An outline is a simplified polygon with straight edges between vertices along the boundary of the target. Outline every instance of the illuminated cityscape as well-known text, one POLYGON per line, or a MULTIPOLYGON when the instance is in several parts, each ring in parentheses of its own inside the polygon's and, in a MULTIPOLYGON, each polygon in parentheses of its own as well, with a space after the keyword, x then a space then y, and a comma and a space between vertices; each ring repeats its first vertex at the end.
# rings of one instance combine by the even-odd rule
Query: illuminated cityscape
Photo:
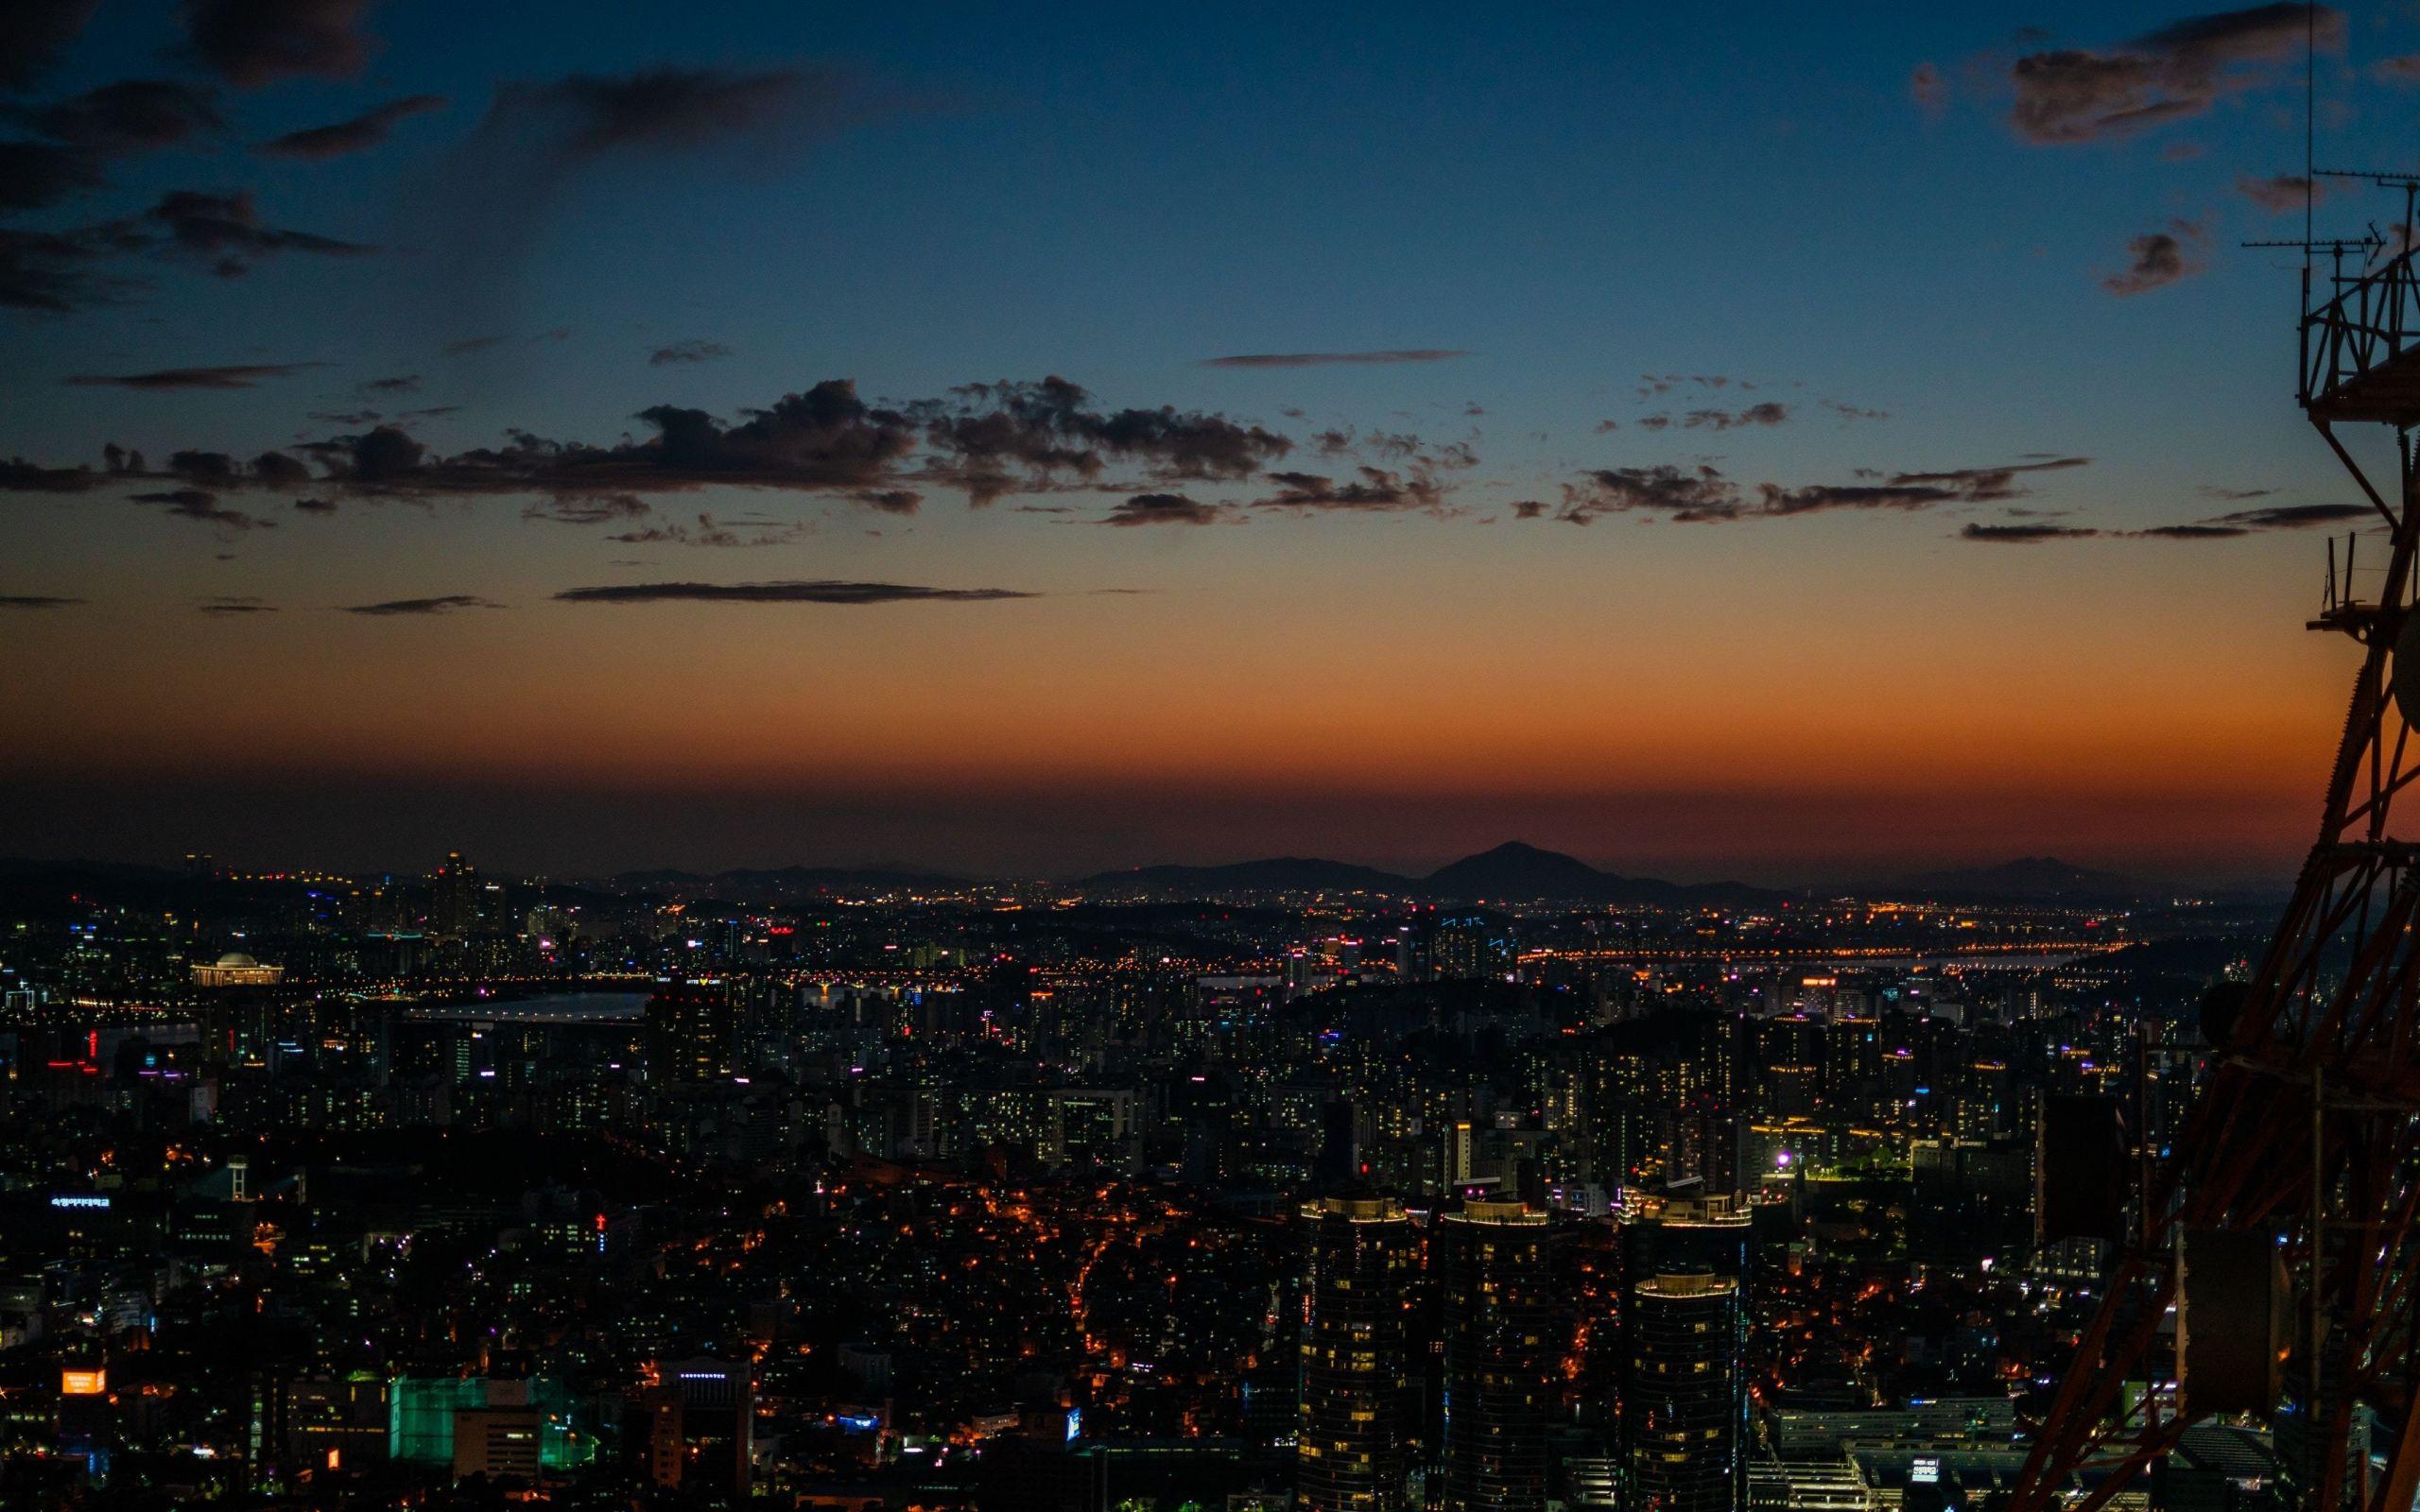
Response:
POLYGON ((2420 1512, 2420 4, 1672 6, 801 6, 789 0, 0 0, 0 1512, 2420 1512))
POLYGON ((414 1499, 520 1485, 574 1506, 628 1498, 1099 1509, 1248 1500, 1327 1509, 1629 1507, 1716 1512, 1936 1486, 1954 1500, 2005 1487, 2097 1275, 2094 1238, 2036 1239, 2042 1109, 2145 1100, 2164 1130, 2200 1057, 2203 983, 2242 970, 2268 905, 2197 897, 1784 896, 1669 906, 1250 887, 1151 893, 1122 873, 1077 885, 535 880, 443 858, 420 877, 50 868, 11 874, 6 904, 6 1383, 10 1484, 69 1494, 414 1499), (239 953, 276 971, 199 974, 239 953))

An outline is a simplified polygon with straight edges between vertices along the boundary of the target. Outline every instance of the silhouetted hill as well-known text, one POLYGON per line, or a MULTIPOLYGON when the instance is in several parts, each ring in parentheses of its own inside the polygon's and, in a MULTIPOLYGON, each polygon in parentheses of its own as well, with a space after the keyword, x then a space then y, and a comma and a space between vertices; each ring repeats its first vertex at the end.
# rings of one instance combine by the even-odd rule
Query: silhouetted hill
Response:
POLYGON ((1597 900, 1616 879, 1566 854, 1544 850, 1512 840, 1491 850, 1446 865, 1425 880, 1431 893, 1451 898, 1495 898, 1526 899, 1561 898, 1597 900))
POLYGON ((1946 870, 1910 877, 1897 885, 1900 889, 1924 893, 1929 897, 1976 901, 2028 902, 2124 902, 2142 895, 2143 887, 2135 880, 2118 874, 2094 870, 2047 857, 2021 858, 1995 866, 1946 870))
POLYGON ((1424 890, 1439 898, 1558 901, 1679 906, 1754 902, 1780 897, 1775 893, 1736 883, 1683 885, 1658 879, 1634 878, 1602 871, 1568 855, 1512 841, 1445 866, 1424 880, 1424 890))

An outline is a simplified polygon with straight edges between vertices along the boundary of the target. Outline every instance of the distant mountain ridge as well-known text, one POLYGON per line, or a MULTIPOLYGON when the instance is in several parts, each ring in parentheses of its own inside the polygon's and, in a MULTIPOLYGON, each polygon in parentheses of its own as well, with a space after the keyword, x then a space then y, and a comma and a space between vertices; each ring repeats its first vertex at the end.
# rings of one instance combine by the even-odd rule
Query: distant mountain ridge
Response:
POLYGON ((607 880, 614 888, 628 892, 650 892, 718 897, 737 901, 776 898, 845 889, 872 888, 885 890, 952 890, 967 886, 965 880, 947 876, 890 869, 793 866, 772 868, 738 868, 709 874, 665 868, 622 872, 607 880))
POLYGON ((1099 873, 1077 880, 1077 885, 1108 887, 1123 884, 1157 891, 1180 891, 1194 887, 1219 891, 1239 890, 1310 891, 1330 889, 1401 892, 1414 885, 1412 879, 1373 868, 1316 858, 1281 857, 1217 866, 1157 865, 1099 873))
POLYGON ((1910 877, 1895 885, 1899 889, 1922 892, 1932 896, 1968 900, 2015 902, 2120 902, 2141 897, 2147 889, 2136 880, 2120 874, 2083 868, 2050 857, 2026 857, 1993 866, 1945 870, 1910 877))
POLYGON ((1351 864, 1314 858, 1285 857, 1219 866, 1158 866, 1098 873, 1077 881, 1082 888, 1148 890, 1160 892, 1365 890, 1440 900, 1549 900, 1611 903, 1678 905, 1758 902, 1786 895, 1733 882, 1689 885, 1608 873, 1568 855, 1512 840, 1418 878, 1351 864))

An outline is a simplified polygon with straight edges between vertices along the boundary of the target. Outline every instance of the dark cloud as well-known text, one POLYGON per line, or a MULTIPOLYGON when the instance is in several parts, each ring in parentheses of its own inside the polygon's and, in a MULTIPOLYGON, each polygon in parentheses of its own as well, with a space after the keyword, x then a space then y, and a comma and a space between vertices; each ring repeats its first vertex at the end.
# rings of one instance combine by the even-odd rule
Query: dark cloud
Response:
POLYGON ((2190 222, 2175 221, 2170 232, 2151 232, 2132 238, 2128 244, 2129 266, 2101 280, 2101 286, 2114 296, 2128 297, 2161 287, 2202 272, 2205 265, 2199 254, 2200 230, 2190 222))
POLYGON ((2273 488, 2241 488, 2215 485, 2201 485, 2195 490, 2201 497, 2227 501, 2243 501, 2273 495, 2277 490, 2273 488))
POLYGON ((1201 367, 1242 369, 1288 368, 1334 365, 1384 365, 1444 361, 1469 355, 1467 351, 1444 349, 1405 349, 1360 352, 1236 354, 1202 359, 1201 367))
POLYGON ((1754 512, 1772 517, 1784 517, 1833 510, 1920 510, 1953 502, 1963 502, 1983 496, 1959 487, 1931 484, 1891 483, 1885 484, 1818 485, 1790 488, 1764 485, 1757 490, 1761 507, 1754 512))
POLYGON ((527 505, 523 511, 523 519, 576 525, 593 525, 643 517, 651 512, 651 506, 631 493, 556 497, 527 505))
POLYGON ((275 523, 256 517, 241 510, 220 507, 216 495, 203 489, 187 488, 178 490, 130 495, 130 502, 164 506, 170 515, 232 531, 249 531, 259 528, 275 528, 275 523))
POLYGON ((27 462, 19 456, 0 460, 0 492, 75 493, 84 491, 106 476, 86 468, 47 468, 27 462))
POLYGON ((502 82, 477 129, 454 153, 442 177, 442 199, 432 208, 449 310, 459 311, 512 299, 529 249, 567 193, 593 170, 618 163, 653 171, 677 157, 688 171, 720 164, 752 176, 764 174, 890 105, 853 71, 793 66, 760 70, 664 68, 613 76, 578 74, 555 80, 502 82))
POLYGON ((339 507, 335 501, 318 497, 306 497, 293 501, 292 507, 298 511, 317 515, 334 515, 339 507))
POLYGON ((572 75, 551 83, 509 82, 500 86, 481 135, 517 138, 545 155, 566 161, 584 161, 622 152, 642 154, 688 151, 728 141, 751 141, 772 146, 795 146, 798 134, 859 113, 865 107, 863 83, 855 76, 839 70, 793 67, 748 72, 713 69, 659 68, 621 76, 572 75))
POLYGON ((562 603, 628 604, 675 601, 757 604, 806 604, 859 606, 903 602, 971 602, 1025 599, 1040 596, 1028 592, 992 588, 954 589, 891 583, 830 580, 786 580, 769 582, 716 584, 693 582, 666 582, 583 587, 565 590, 552 596, 562 603))
POLYGON ((2209 523, 2262 531, 2294 529, 2369 519, 2374 513, 2367 506, 2345 504, 2321 504, 2316 505, 2266 507, 2225 514, 2209 523))
MULTIPOLYGON (((2088 457, 2054 457, 2005 466, 1875 474, 1866 483, 1787 487, 1763 483, 1752 493, 1710 465, 1685 470, 1671 466, 1596 470, 1563 487, 1564 502, 1555 519, 1584 525, 1600 515, 1621 513, 1662 516, 1677 523, 1707 524, 1789 517, 1834 510, 1923 510, 1945 504, 1996 501, 2023 495, 2018 475, 2086 466, 2088 457)), ((1520 511, 1519 518, 1538 518, 1537 513, 1520 511)))
POLYGON ((32 83, 82 31, 97 7, 98 0, 9 0, 0 7, 0 90, 17 90, 32 83))
POLYGON ((0 594, 0 610, 48 610, 83 605, 86 601, 80 598, 53 595, 32 594, 0 594))
POLYGON ((197 606, 198 612, 215 616, 230 617, 277 612, 276 608, 254 596, 218 595, 204 600, 197 606))
POLYGON ((1908 472, 1892 474, 1887 480, 1892 486, 1939 486, 1960 500, 1990 502, 2019 496, 2026 490, 2014 481, 2018 475, 2069 470, 2089 466, 2092 458, 2078 456, 2046 456, 2012 465, 1927 472, 1908 472))
POLYGON ((1267 480, 1277 486, 1277 492, 1251 502, 1254 508, 1381 512, 1440 508, 1445 490, 1430 475, 1419 470, 1404 472, 1362 465, 1350 479, 1339 480, 1326 475, 1297 472, 1273 472, 1266 474, 1267 480))
MULTIPOLYGON (((138 282, 108 268, 111 260, 149 247, 151 238, 130 221, 113 221, 62 231, 30 231, 0 225, 0 306, 46 314, 63 314, 116 302, 141 286, 138 282)), ((6 159, 7 146, 0 143, 0 159, 6 159)), ((6 166, 0 163, 0 180, 6 180, 6 166)))
POLYGON ((376 248, 263 224, 251 191, 217 194, 191 191, 171 191, 145 215, 147 221, 166 232, 174 249, 206 262, 218 275, 232 277, 246 274, 259 261, 284 251, 339 256, 355 256, 376 251, 376 248))
POLYGON ((1988 542, 2028 544, 2057 541, 2098 538, 2103 533, 2091 527, 2039 524, 1986 524, 1968 523, 1960 530, 1961 539, 1988 542))
POLYGON ((2379 79, 2399 83, 2420 83, 2420 54, 2407 54, 2381 59, 2370 66, 2372 75, 2379 79))
MULTIPOLYGON (((1153 480, 1241 480, 1292 450, 1288 437, 1215 414, 1163 408, 1104 408, 1072 382, 1049 379, 967 386, 935 401, 868 404, 848 380, 829 380, 728 421, 697 408, 657 404, 637 414, 653 434, 607 445, 558 441, 513 429, 502 444, 441 455, 392 421, 300 443, 292 450, 319 467, 315 474, 291 455, 273 478, 216 452, 192 452, 219 471, 178 472, 201 487, 302 488, 414 497, 521 493, 578 498, 626 493, 642 496, 717 486, 822 492, 885 514, 913 513, 928 482, 960 488, 976 505, 1019 490, 1124 486, 1100 482, 1112 464, 1128 464, 1153 480)), ((1402 461, 1341 483, 1306 473, 1272 477, 1286 493, 1266 503, 1286 507, 1408 507, 1433 505, 1443 490, 1435 472, 1473 467, 1478 458, 1463 442, 1429 448, 1414 436, 1377 432, 1361 443, 1402 461)), ((162 387, 233 386, 244 372, 197 369, 109 380, 162 387)), ((377 410, 326 411, 338 423, 374 420, 377 410)))
POLYGON ((417 94, 395 99, 350 119, 295 131, 258 145, 254 150, 263 156, 321 162, 368 150, 385 142, 396 124, 414 115, 440 111, 450 103, 445 95, 417 94))
POLYGON ((0 142, 0 211, 23 211, 45 208, 79 193, 98 187, 105 180, 99 157, 89 150, 49 142, 16 140, 0 142))
POLYGON ((2021 138, 2040 145, 2066 145, 2108 139, 2202 113, 2221 96, 2259 86, 2271 77, 2271 67, 2298 57, 2314 19, 2321 46, 2340 50, 2345 35, 2343 15, 2331 8, 2279 3, 2183 19, 2117 48, 2104 51, 2067 48, 2024 55, 2015 60, 2010 76, 2015 97, 2011 122, 2021 138))
POLYGON ((1786 405, 1772 402, 1763 402, 1737 411, 1728 411, 1707 408, 1688 412, 1682 422, 1685 428, 1709 428, 1719 431, 1753 426, 1775 426, 1787 421, 1789 412, 1786 405))
POLYGON ((356 387, 356 391, 365 395, 402 395, 419 392, 422 381, 421 375, 415 373, 390 376, 363 382, 356 387))
POLYGON ((384 418, 382 412, 374 410, 308 412, 306 418, 321 423, 350 426, 363 426, 374 424, 384 418))
POLYGON ((501 344, 507 339, 501 335, 481 335, 454 340, 445 344, 441 350, 444 355, 462 355, 487 350, 501 344))
POLYGON ((1823 399, 1818 402, 1825 408, 1840 416, 1843 421, 1888 421, 1891 417, 1889 412, 1874 408, 1863 407, 1830 399, 1823 399))
POLYGON ((318 363, 234 365, 161 369, 138 373, 73 375, 61 381, 71 387, 111 387, 141 390, 178 389, 244 389, 255 387, 260 380, 284 377, 324 365, 318 363))
POLYGON ((270 451, 257 455, 251 465, 251 474, 254 481, 264 487, 278 489, 289 489, 307 483, 312 479, 308 468, 298 459, 280 452, 270 451))
POLYGON ((652 544, 671 543, 710 548, 753 548, 783 545, 796 541, 807 529, 803 524, 758 521, 722 522, 707 511, 697 514, 694 524, 667 522, 608 536, 607 540, 616 542, 652 544))
POLYGON ((1097 524, 1115 526, 1135 526, 1164 524, 1208 525, 1229 517, 1229 507, 1214 502, 1198 501, 1185 495, 1170 493, 1143 493, 1123 500, 1097 524))
POLYGON ((372 47, 359 30, 371 0, 184 0, 184 19, 192 47, 201 60, 238 88, 249 89, 291 76, 350 77, 363 70, 372 47))
POLYGON ((2298 175, 2258 176, 2238 176, 2235 186, 2238 192, 2262 209, 2273 215, 2302 210, 2308 202, 2314 204, 2324 202, 2328 198, 2328 186, 2325 182, 2298 175))
POLYGON ((2373 513, 2366 506, 2329 504, 2263 507, 2238 511, 2202 521, 2123 531, 2029 525, 1968 525, 1962 533, 1970 539, 2016 541, 2089 538, 2201 541, 2233 540, 2258 533, 2301 529, 2369 519, 2373 513))
POLYGON ((465 609, 499 609, 504 607, 477 596, 466 594, 450 594, 440 596, 400 599, 346 607, 342 611, 358 615, 378 617, 421 616, 443 614, 465 609))
POLYGON ((128 79, 101 87, 30 113, 29 123, 43 135, 100 157, 118 157, 164 148, 225 129, 215 91, 173 80, 128 79))
POLYGON ((1668 465, 1650 467, 1597 470, 1584 473, 1579 482, 1563 485, 1564 503, 1555 519, 1584 526, 1600 515, 1614 513, 1653 513, 1685 523, 1713 523, 1737 519, 1743 510, 1739 488, 1709 465, 1686 471, 1668 465))
POLYGON ((1239 478, 1291 451, 1292 442, 1284 436, 1219 416, 1172 408, 1100 410, 1081 387, 1052 375, 1038 381, 969 385, 953 391, 948 399, 911 406, 931 445, 951 459, 971 498, 979 505, 1012 489, 1009 469, 1020 470, 1028 483, 1046 484, 1064 474, 1087 482, 1098 476, 1108 460, 1132 461, 1165 478, 1239 478))
POLYGON ((704 362, 731 355, 731 349, 721 343, 700 339, 686 339, 655 349, 649 353, 648 365, 656 367, 704 362))
POLYGON ((166 465, 167 473, 200 487, 216 489, 232 489, 243 487, 247 481, 242 464, 228 453, 190 449, 171 453, 166 465))
POLYGON ((914 449, 915 428, 905 414, 866 404, 849 381, 826 381, 801 394, 787 395, 740 423, 726 425, 700 410, 658 404, 637 416, 658 430, 654 439, 598 451, 581 447, 538 448, 535 472, 543 477, 568 477, 592 470, 630 474, 630 486, 679 487, 694 483, 717 482, 810 488, 874 485, 914 449))

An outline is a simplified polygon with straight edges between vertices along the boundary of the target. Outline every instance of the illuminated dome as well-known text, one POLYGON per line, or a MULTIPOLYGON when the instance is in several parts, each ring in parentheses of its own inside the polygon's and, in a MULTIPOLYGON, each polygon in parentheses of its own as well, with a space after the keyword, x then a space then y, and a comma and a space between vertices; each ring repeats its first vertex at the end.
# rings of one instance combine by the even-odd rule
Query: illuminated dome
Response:
POLYGON ((213 988, 229 987, 274 986, 283 980, 284 967, 260 963, 251 954, 232 951, 209 965, 196 963, 190 969, 195 985, 213 988))

